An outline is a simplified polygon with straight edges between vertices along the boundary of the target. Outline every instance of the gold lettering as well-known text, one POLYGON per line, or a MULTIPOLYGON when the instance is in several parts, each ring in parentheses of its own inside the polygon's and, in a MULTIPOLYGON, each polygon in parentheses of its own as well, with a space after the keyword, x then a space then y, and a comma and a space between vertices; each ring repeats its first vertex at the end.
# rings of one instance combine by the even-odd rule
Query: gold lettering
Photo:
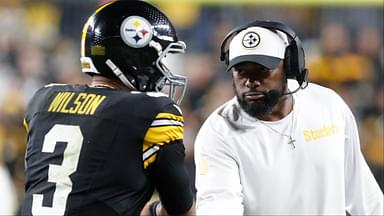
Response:
POLYGON ((69 112, 69 108, 68 110, 67 107, 69 103, 75 94, 76 93, 71 92, 73 93, 68 92, 69 94, 69 95, 66 100, 63 106, 62 107, 61 111, 59 111, 63 113, 67 113, 69 112))
POLYGON ((107 96, 98 95, 93 99, 94 100, 90 102, 88 108, 86 112, 86 114, 90 114, 93 115, 98 107, 106 97, 107 96))
POLYGON ((74 114, 79 114, 90 115, 94 115, 97 109, 106 98, 106 96, 94 94, 80 93, 79 94, 72 92, 59 92, 54 98, 50 104, 48 111, 51 112, 58 112, 74 114))
POLYGON ((78 110, 78 114, 86 114, 87 108, 88 110, 89 102, 90 101, 92 101, 95 97, 97 95, 93 94, 88 94, 82 103, 78 110))
POLYGON ((336 125, 332 125, 333 133, 334 134, 335 134, 339 133, 339 129, 336 125))
POLYGON ((65 92, 59 92, 53 100, 50 105, 48 111, 51 112, 56 112, 57 110, 57 109, 63 100, 64 97, 65 99, 65 92))
POLYGON ((86 96, 88 94, 84 93, 80 93, 75 100, 74 103, 75 106, 70 108, 72 109, 69 110, 69 113, 74 114, 77 112, 83 101, 82 101, 86 96))
POLYGON ((304 138, 307 142, 316 140, 324 137, 333 135, 339 133, 339 128, 335 125, 334 124, 330 126, 324 126, 321 128, 317 130, 304 130, 304 138))
POLYGON ((312 136, 310 132, 311 131, 306 131, 305 129, 304 134, 304 138, 306 142, 307 140, 307 142, 312 140, 312 136))
POLYGON ((70 95, 72 93, 68 92, 64 92, 63 98, 62 99, 59 105, 56 110, 56 112, 61 112, 61 111, 63 107, 66 102, 66 101, 70 95))

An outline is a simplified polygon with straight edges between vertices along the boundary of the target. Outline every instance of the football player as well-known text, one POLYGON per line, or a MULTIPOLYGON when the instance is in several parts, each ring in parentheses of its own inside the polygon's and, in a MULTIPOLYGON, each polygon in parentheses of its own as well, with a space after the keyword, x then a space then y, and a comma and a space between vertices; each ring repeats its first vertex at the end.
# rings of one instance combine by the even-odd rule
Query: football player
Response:
POLYGON ((185 91, 186 78, 170 71, 164 64, 164 58, 171 53, 183 53, 186 47, 184 43, 177 39, 176 32, 171 22, 163 13, 153 6, 143 1, 115 1, 105 4, 97 9, 84 26, 81 43, 81 57, 82 71, 92 76, 92 83, 88 85, 51 84, 39 89, 29 103, 24 122, 28 133, 25 161, 25 198, 22 209, 22 215, 164 215, 168 214, 189 215, 194 214, 193 194, 184 165, 185 150, 183 143, 183 117, 178 105, 185 91), (155 189, 158 193, 161 201, 156 201, 145 206, 152 196, 155 189), (169 95, 160 92, 166 85, 169 95), (174 93, 180 88, 181 94, 174 93))

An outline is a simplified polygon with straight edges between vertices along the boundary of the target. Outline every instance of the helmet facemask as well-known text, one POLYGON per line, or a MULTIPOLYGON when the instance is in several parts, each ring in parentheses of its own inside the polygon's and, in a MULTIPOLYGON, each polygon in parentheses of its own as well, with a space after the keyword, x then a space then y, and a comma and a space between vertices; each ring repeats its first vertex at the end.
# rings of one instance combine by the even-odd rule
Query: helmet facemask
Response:
POLYGON ((187 85, 187 77, 173 73, 172 73, 170 69, 165 65, 163 60, 166 58, 167 54, 184 53, 186 48, 185 42, 179 41, 177 42, 172 42, 166 47, 164 51, 160 51, 158 59, 156 61, 156 66, 159 71, 164 75, 160 80, 158 80, 156 84, 155 91, 161 91, 165 87, 168 92, 168 96, 174 101, 178 104, 180 104, 185 94, 186 89, 187 85))

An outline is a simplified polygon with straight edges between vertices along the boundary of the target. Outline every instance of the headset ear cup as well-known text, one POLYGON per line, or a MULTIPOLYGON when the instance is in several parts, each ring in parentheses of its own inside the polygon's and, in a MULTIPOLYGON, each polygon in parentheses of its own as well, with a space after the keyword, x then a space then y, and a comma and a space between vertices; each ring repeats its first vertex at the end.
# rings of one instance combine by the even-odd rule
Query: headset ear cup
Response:
POLYGON ((284 70, 287 78, 292 78, 296 77, 294 75, 292 61, 292 46, 290 45, 286 47, 284 59, 283 63, 284 65, 284 70))
POLYGON ((229 64, 229 51, 226 51, 225 54, 225 61, 224 61, 226 66, 230 65, 229 64))
POLYGON ((296 45, 296 44, 291 42, 291 43, 286 49, 284 63, 286 65, 284 68, 286 71, 287 78, 296 79, 299 75, 300 77, 301 70, 300 72, 301 69, 299 65, 298 52, 296 45))

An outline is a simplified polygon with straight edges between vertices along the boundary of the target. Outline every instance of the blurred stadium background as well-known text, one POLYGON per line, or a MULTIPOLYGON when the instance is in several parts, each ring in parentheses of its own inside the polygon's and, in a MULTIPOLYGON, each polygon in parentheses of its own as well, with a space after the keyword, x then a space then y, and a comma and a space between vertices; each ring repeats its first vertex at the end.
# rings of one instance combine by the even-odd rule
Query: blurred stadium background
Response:
MULTIPOLYGON (((190 77, 187 92, 182 104, 185 116, 185 143, 187 150, 187 163, 192 179, 194 178, 193 153, 194 138, 200 126, 209 113, 224 101, 233 96, 230 76, 224 72, 224 66, 219 60, 219 46, 225 34, 234 27, 258 19, 266 19, 284 22, 296 30, 303 41, 307 59, 307 66, 310 71, 309 80, 333 88, 346 100, 357 118, 360 134, 362 150, 377 180, 383 189, 384 161, 383 127, 384 121, 384 82, 383 75, 384 59, 383 36, 383 0, 220 0, 153 0, 152 2, 166 12, 177 28, 180 39, 187 43, 187 55, 176 60, 173 66, 180 72, 190 77)), ((45 84, 54 82, 63 83, 89 83, 89 78, 81 73, 79 61, 80 37, 83 24, 97 6, 108 1, 90 0, 0 0, 0 167, 9 172, 15 192, 0 191, 0 197, 7 198, 17 195, 13 213, 17 213, 20 201, 23 197, 25 133, 23 126, 23 115, 28 101, 36 90, 45 84)))

